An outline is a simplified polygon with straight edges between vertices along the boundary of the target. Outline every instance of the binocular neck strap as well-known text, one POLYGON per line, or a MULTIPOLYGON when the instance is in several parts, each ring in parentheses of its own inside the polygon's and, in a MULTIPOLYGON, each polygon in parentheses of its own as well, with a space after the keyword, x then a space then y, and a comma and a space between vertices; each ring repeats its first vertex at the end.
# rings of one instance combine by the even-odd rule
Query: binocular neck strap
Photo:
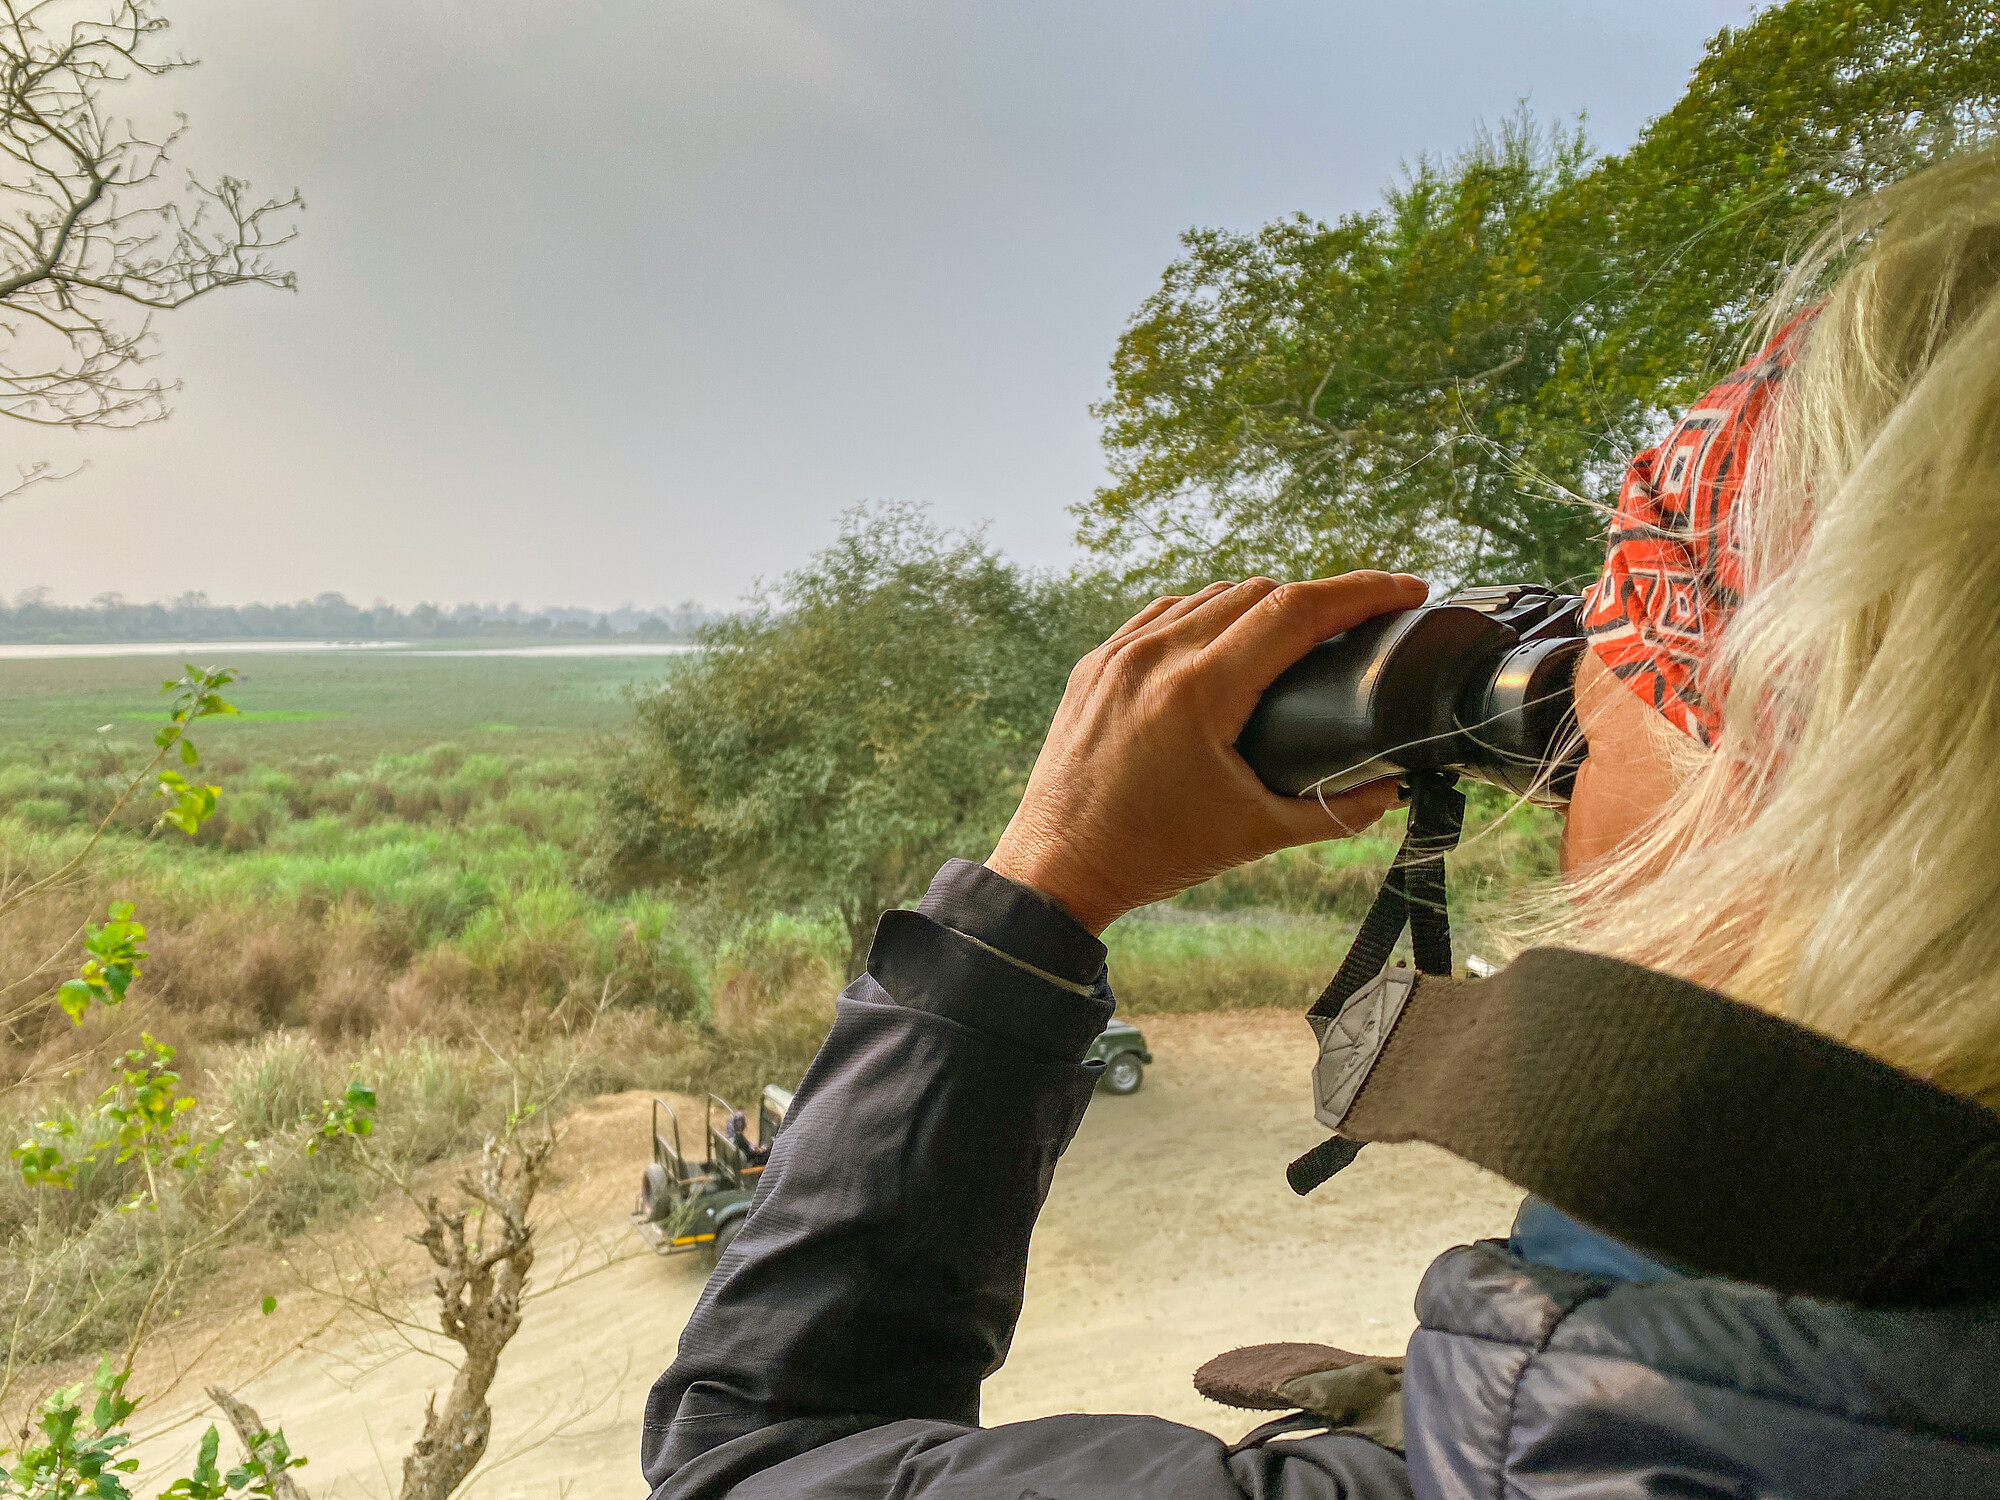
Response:
MULTIPOLYGON (((1423 973, 1450 978, 1452 961, 1445 881, 1445 857, 1459 844, 1466 802, 1453 772, 1419 769, 1405 774, 1410 809, 1405 838, 1338 972, 1306 1014, 1317 1035, 1337 1016, 1353 994, 1383 971, 1406 925, 1410 931, 1416 968, 1423 973)), ((1291 1164, 1286 1175, 1294 1191, 1304 1196, 1351 1162, 1360 1150, 1360 1144, 1334 1136, 1291 1164)))

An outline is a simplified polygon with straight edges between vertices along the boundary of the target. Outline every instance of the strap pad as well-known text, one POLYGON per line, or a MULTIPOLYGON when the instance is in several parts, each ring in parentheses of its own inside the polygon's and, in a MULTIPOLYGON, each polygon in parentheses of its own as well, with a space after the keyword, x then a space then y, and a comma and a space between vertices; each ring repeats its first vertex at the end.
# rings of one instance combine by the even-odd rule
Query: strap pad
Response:
POLYGON ((1788 1292, 1862 1305, 1940 1304, 1993 1296, 2000 1279, 2000 1115, 1810 1030, 1679 979, 1606 957, 1540 948, 1486 980, 1415 977, 1385 1027, 1385 997, 1367 988, 1329 1029, 1320 1076, 1340 1086, 1320 1102, 1347 1142, 1426 1140, 1506 1178, 1576 1217, 1667 1263, 1788 1292))

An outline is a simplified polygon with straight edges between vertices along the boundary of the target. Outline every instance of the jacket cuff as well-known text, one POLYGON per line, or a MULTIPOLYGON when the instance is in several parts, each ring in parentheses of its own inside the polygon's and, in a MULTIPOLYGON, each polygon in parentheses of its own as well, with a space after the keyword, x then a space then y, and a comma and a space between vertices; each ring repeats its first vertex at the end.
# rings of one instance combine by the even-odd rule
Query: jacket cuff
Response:
POLYGON ((998 952, 943 926, 920 911, 894 910, 882 914, 866 969, 895 1004, 930 1012, 1049 1062, 1078 1064, 1109 1022, 1115 1005, 1109 987, 1101 978, 1090 993, 1081 995, 1037 975, 998 952))
POLYGON ((1023 964, 1077 986, 1094 987, 1105 971, 1106 946, 1048 898, 981 865, 962 859, 951 859, 941 869, 916 909, 930 919, 1023 964))

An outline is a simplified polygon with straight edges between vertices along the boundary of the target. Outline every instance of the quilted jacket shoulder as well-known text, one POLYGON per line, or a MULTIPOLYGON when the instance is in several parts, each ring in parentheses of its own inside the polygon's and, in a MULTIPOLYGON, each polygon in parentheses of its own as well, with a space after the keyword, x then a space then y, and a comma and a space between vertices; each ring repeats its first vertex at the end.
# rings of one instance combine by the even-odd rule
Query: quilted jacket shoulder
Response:
POLYGON ((1424 1277, 1405 1377, 1405 1431, 1413 1490, 1434 1500, 1569 1500, 1667 1496, 1790 1497, 1905 1495, 2000 1496, 2000 1302, 1950 1310, 1858 1311, 1718 1280, 1677 1278, 1640 1284, 1526 1263, 1497 1241, 1447 1251, 1424 1277))

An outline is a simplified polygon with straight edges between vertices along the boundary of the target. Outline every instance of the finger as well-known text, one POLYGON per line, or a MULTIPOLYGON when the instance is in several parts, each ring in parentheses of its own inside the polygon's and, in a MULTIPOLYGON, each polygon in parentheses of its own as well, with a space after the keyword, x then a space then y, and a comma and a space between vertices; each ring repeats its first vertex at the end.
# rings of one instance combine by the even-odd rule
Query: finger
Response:
POLYGON ((1154 635, 1173 626, 1177 622, 1235 586, 1228 581, 1218 581, 1190 596, 1163 601, 1166 607, 1140 624, 1135 620, 1136 628, 1129 626, 1113 639, 1113 643, 1130 640, 1138 635, 1154 635))
POLYGON ((1153 600, 1122 625, 1107 638, 1105 645, 1114 644, 1133 633, 1146 627, 1172 606, 1181 602, 1182 596, 1164 596, 1153 600))
POLYGON ((1077 663, 1071 674, 1070 685, 1072 689, 1092 683, 1120 647, 1147 633, 1159 622, 1175 612, 1184 610, 1215 591, 1230 586, 1224 583, 1210 585, 1200 594, 1191 597, 1165 596, 1153 600, 1077 663))
POLYGON ((1272 819, 1287 834, 1287 846, 1348 837, 1365 831, 1398 804, 1398 779, 1392 776, 1337 795, 1322 797, 1309 793, 1295 798, 1274 795, 1270 798, 1272 819))
POLYGON ((1202 600, 1193 607, 1183 612, 1171 623, 1177 638, 1196 648, 1206 647, 1259 602, 1282 586, 1274 580, 1260 576, 1245 580, 1202 600))
POLYGON ((1333 578, 1284 585, 1264 594, 1213 641, 1206 653, 1249 703, 1281 673, 1317 644, 1380 614, 1412 608, 1422 603, 1427 593, 1424 583, 1410 576, 1360 571, 1333 578))

